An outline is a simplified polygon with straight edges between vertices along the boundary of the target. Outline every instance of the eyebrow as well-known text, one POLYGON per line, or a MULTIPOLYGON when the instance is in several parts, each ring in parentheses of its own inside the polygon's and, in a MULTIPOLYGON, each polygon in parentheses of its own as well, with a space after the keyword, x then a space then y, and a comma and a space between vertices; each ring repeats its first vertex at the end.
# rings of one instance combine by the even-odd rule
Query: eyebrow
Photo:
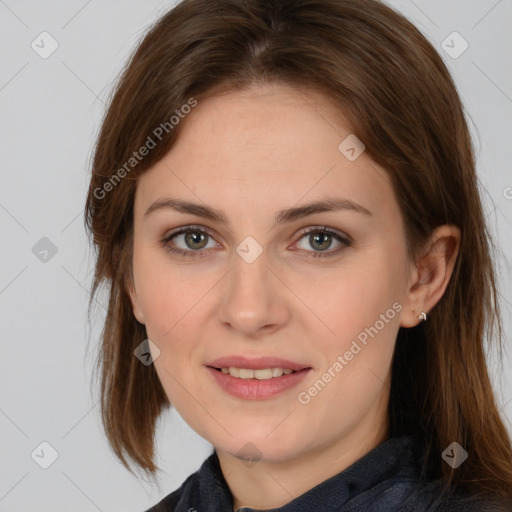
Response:
MULTIPOLYGON (((331 198, 307 204, 303 206, 280 210, 275 217, 275 224, 281 224, 301 219, 313 214, 325 212, 342 211, 342 210, 355 212, 370 216, 373 214, 370 211, 361 205, 350 200, 341 198, 331 198)), ((208 206, 172 198, 165 198, 158 200, 150 205, 144 213, 145 218, 154 212, 167 209, 171 209, 178 212, 191 214, 211 220, 220 222, 227 226, 230 224, 227 218, 221 211, 208 206)))

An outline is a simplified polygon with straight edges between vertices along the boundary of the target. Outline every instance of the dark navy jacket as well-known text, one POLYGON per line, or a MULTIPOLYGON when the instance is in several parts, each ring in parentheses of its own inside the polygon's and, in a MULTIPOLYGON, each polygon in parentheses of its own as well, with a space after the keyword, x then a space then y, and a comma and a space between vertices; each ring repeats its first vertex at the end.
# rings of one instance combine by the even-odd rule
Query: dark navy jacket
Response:
MULTIPOLYGON (((281 507, 265 510, 275 512, 477 512, 512 512, 512 507, 497 504, 483 498, 479 499, 453 495, 449 498, 440 498, 440 484, 436 482, 426 482, 421 479, 421 454, 414 437, 406 436, 388 439, 343 471, 328 479, 281 507)), ((198 471, 187 478, 180 488, 172 493, 146 512, 233 512, 233 505, 231 493, 222 473, 216 452, 206 459, 198 471)), ((242 507, 236 512, 259 512, 256 508, 242 507)))

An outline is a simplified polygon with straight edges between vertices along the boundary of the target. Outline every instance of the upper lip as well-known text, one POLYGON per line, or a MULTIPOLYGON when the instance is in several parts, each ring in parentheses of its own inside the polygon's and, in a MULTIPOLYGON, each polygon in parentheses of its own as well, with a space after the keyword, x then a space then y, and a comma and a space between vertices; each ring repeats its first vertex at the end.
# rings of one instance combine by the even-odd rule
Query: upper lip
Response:
POLYGON ((283 368, 298 371, 306 368, 310 368, 310 366, 276 357, 269 357, 249 358, 242 356, 232 355, 234 356, 221 357, 210 362, 205 365, 215 368, 227 368, 232 367, 250 369, 283 368))

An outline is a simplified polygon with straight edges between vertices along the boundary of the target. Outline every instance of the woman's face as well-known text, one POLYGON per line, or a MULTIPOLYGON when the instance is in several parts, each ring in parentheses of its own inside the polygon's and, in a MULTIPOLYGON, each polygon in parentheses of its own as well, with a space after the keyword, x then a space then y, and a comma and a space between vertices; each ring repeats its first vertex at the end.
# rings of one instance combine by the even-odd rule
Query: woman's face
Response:
POLYGON ((407 256, 403 221, 387 173, 370 159, 353 135, 339 114, 324 98, 284 86, 272 85, 200 100, 184 122, 179 138, 166 157, 139 178, 135 200, 132 304, 136 318, 146 325, 148 337, 161 351, 154 364, 167 396, 186 422, 219 450, 235 455, 283 462, 341 442, 355 450, 386 437, 391 362, 400 319, 411 283, 412 266, 407 256), (330 200, 337 209, 307 208, 311 204, 330 200), (172 207, 171 200, 196 204, 196 209, 172 207), (264 368, 296 369, 293 373, 270 370, 264 368), (204 214, 213 209, 218 218, 204 214), (187 233, 175 234, 188 226, 187 233))

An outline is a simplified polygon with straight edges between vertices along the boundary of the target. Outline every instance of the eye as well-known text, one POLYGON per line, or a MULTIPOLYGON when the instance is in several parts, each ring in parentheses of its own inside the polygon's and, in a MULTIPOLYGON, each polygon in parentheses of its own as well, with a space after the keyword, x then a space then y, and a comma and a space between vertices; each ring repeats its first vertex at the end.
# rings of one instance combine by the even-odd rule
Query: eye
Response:
POLYGON ((345 248, 350 246, 351 242, 350 238, 326 227, 314 227, 302 232, 301 240, 308 237, 305 241, 305 244, 316 250, 310 252, 307 247, 298 247, 310 253, 306 257, 328 257, 336 255, 345 248), (339 244, 337 249, 326 252, 332 245, 334 239, 339 244))
MULTIPOLYGON (((203 249, 208 249, 213 248, 219 245, 214 240, 211 234, 206 230, 198 226, 187 226, 181 228, 177 231, 171 233, 164 237, 161 242, 165 249, 169 252, 185 257, 192 257, 205 256, 203 249), (210 238, 212 245, 207 245, 210 238)), ((351 238, 329 228, 317 226, 302 232, 298 243, 307 237, 305 243, 316 250, 312 251, 304 247, 298 247, 309 253, 306 257, 328 257, 336 255, 345 248, 351 246, 351 238), (328 251, 333 244, 333 240, 338 243, 338 248, 333 250, 328 251)))
MULTIPOLYGON (((162 241, 162 243, 168 252, 175 253, 187 257, 195 257, 199 255, 202 249, 211 248, 207 246, 208 238, 213 239, 209 232, 197 226, 187 226, 166 236, 162 241), (181 247, 172 247, 178 243, 175 240, 185 245, 181 247), (170 245, 171 240, 174 245, 170 245)), ((219 244, 213 243, 213 247, 219 244)))

